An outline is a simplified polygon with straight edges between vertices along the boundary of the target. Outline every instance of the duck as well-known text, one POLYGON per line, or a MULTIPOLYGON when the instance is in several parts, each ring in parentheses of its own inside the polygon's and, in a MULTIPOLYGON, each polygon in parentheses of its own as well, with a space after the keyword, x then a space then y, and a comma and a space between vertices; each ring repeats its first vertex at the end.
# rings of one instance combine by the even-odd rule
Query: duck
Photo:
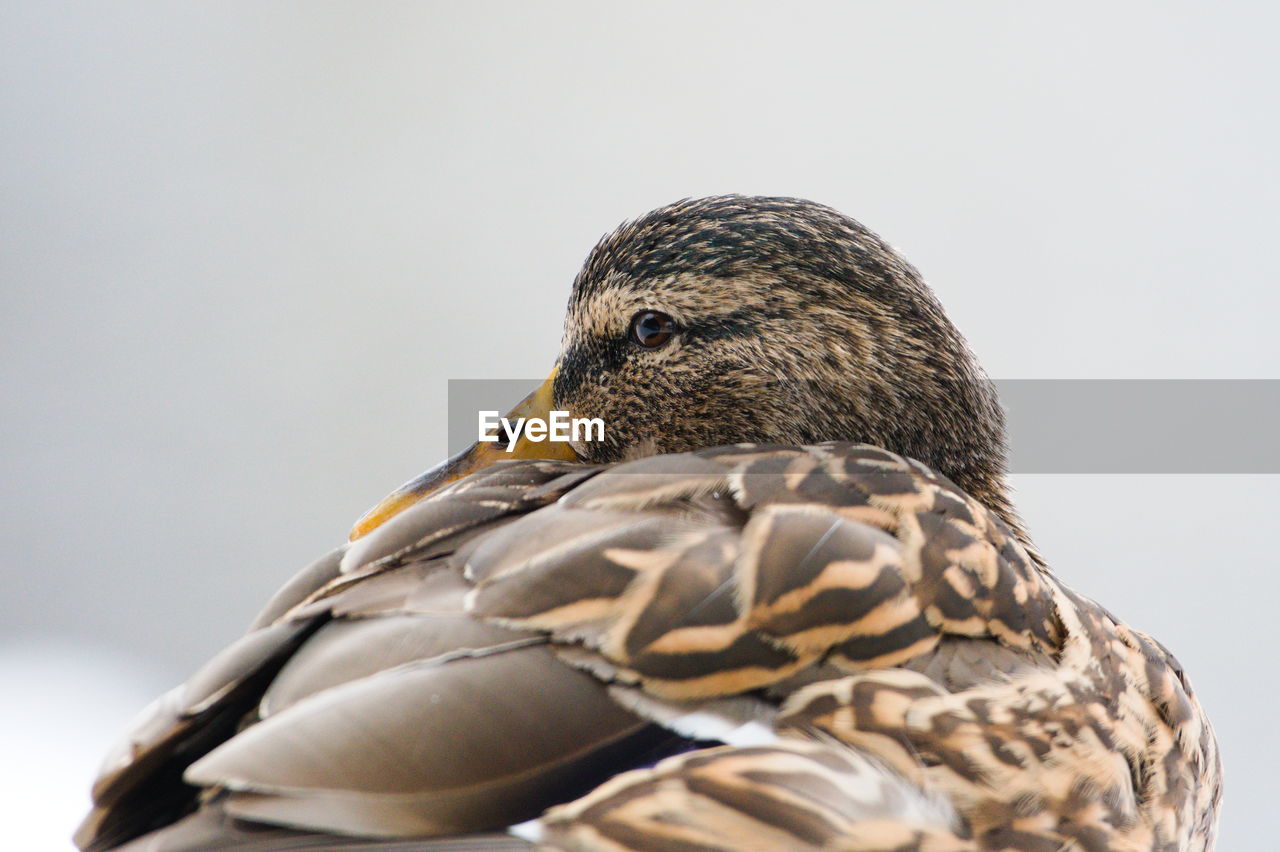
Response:
POLYGON ((104 762, 75 841, 81 850, 268 849, 836 850, 1205 850, 1213 847, 1221 798, 1221 764, 1212 728, 1181 665, 1168 649, 1062 582, 1035 548, 1009 496, 1004 416, 992 383, 918 271, 873 231, 828 206, 793 198, 730 195, 678 201, 623 224, 596 243, 572 284, 560 352, 546 381, 510 412, 511 423, 563 412, 604 423, 603 433, 559 441, 496 433, 404 484, 359 520, 347 541, 284 584, 241 638, 148 708, 104 762))

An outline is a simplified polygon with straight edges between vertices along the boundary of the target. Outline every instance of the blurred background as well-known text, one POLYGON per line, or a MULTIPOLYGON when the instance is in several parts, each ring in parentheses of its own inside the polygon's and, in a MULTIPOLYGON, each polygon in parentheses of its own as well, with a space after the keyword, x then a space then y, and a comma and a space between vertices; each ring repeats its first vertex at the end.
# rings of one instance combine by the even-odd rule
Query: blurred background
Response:
MULTIPOLYGON (((593 241, 620 221, 680 197, 729 192, 799 195, 834 205, 880 232, 922 269, 994 378, 1280 378, 1278 255, 1277 7, 1260 3, 754 2, 417 2, 0 2, 0 566, 0 751, 8 768, 0 777, 10 849, 67 849, 98 760, 135 711, 237 635, 270 593, 296 569, 339 542, 361 511, 444 452, 447 379, 536 378, 553 362, 570 281, 593 241)), ((1266 849, 1278 745, 1275 737, 1276 475, 1016 475, 1014 484, 1029 527, 1062 578, 1169 645, 1186 665, 1219 732, 1228 774, 1221 847, 1266 849)))

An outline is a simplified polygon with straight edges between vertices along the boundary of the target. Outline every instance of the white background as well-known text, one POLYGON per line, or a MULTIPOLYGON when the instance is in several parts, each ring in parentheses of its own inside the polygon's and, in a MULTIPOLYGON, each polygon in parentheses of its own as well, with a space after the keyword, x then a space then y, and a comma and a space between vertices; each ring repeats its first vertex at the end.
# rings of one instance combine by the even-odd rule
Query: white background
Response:
MULTIPOLYGON (((552 364, 571 276, 595 239, 622 220, 679 197, 731 191, 805 196, 834 205, 882 233, 920 267, 995 378, 1280 378, 1277 314, 1277 12, 1265 3, 653 3, 402 3, 246 2, 81 4, 0 2, 0 577, 0 754, 8 840, 13 849, 65 848, 98 758, 135 709, 238 634, 266 596, 295 569, 341 540, 354 517, 442 452, 447 378, 535 378, 552 364)), ((1220 732, 1228 775, 1221 848, 1265 849, 1276 763, 1276 476, 1017 476, 1020 506, 1040 546, 1067 581, 1168 644, 1184 662, 1220 732)))

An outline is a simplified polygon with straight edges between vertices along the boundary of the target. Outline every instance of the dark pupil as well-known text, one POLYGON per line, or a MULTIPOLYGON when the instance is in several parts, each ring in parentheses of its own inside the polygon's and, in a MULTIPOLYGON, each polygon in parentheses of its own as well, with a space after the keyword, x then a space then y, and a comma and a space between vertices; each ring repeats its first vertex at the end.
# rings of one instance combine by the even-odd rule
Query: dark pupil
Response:
POLYGON ((658 312, 648 311, 638 316, 634 324, 634 335, 637 342, 641 345, 648 347, 654 347, 660 345, 670 338, 673 328, 673 321, 668 315, 658 312))

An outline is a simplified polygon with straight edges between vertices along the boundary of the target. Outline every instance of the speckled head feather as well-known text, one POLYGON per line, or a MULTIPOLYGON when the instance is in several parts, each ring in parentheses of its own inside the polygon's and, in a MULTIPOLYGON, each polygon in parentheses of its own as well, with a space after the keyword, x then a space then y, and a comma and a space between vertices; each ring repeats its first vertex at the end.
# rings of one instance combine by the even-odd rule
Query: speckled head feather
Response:
POLYGON ((831 208, 801 199, 728 195, 676 202, 619 227, 595 245, 573 285, 555 391, 556 405, 606 422, 606 441, 576 446, 583 457, 599 462, 740 442, 810 444, 827 440, 864 441, 925 462, 986 503, 1014 527, 1020 529, 1006 494, 1004 418, 991 383, 917 270, 870 230, 831 208), (676 338, 658 351, 647 351, 627 340, 628 323, 642 309, 669 313, 678 323, 676 338))

